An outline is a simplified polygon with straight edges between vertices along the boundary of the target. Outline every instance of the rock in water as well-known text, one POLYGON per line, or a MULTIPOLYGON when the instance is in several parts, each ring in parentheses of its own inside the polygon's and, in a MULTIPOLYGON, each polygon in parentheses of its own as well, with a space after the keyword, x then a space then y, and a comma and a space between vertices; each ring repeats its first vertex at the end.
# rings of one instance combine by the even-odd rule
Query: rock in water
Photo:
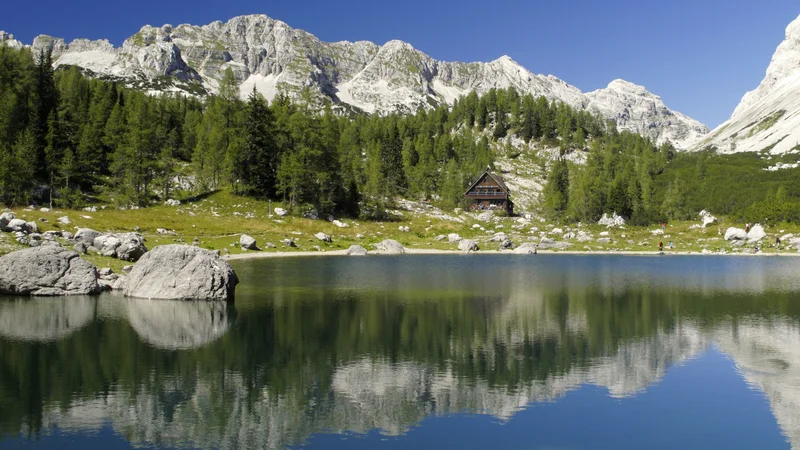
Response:
POLYGON ((230 265, 214 252, 190 246, 180 245, 168 245, 156 247, 147 253, 136 263, 127 280, 124 292, 126 296, 153 299, 194 300, 233 300, 235 287, 238 283, 238 278, 230 265))
POLYGON ((376 244, 376 249, 380 252, 386 254, 401 254, 405 253, 405 248, 399 242, 395 240, 388 239, 376 244))
POLYGON ((474 252, 479 250, 479 247, 476 241, 467 239, 465 240, 461 240, 458 245, 459 250, 465 252, 474 252))
POLYGON ((96 267, 81 258, 77 252, 60 247, 47 245, 35 247, 11 253, 0 258, 0 293, 15 295, 51 296, 74 295, 86 295, 99 293, 101 289, 98 283, 98 273, 96 267))
POLYGON ((366 256, 369 252, 364 248, 360 246, 356 245, 352 245, 347 251, 346 255, 357 256, 366 256))
POLYGON ((242 234, 240 238, 240 245, 242 249, 253 250, 258 250, 256 239, 246 234, 242 234))

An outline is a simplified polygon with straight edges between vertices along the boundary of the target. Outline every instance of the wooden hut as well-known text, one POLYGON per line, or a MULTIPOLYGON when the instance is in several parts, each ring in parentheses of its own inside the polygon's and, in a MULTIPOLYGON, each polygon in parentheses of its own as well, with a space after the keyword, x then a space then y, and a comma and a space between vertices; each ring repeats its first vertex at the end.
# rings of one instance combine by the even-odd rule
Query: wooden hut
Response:
POLYGON ((464 194, 473 210, 499 210, 506 211, 509 215, 513 214, 513 202, 509 199, 510 195, 509 190, 504 181, 500 176, 494 173, 487 167, 486 171, 476 180, 464 194))

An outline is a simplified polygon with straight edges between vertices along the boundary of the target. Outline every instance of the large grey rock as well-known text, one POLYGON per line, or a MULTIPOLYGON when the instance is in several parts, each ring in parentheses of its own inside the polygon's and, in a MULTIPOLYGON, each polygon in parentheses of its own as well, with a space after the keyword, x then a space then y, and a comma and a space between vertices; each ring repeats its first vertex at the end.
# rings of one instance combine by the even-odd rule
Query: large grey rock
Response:
POLYGON ((259 250, 257 244, 256 239, 246 234, 242 234, 240 237, 240 241, 239 243, 242 249, 253 250, 259 250))
POLYGON ((459 241, 458 248, 460 251, 467 252, 474 252, 480 250, 477 242, 473 240, 467 239, 463 240, 459 241))
POLYGON ((90 263, 80 258, 79 253, 57 246, 43 245, 8 254, 0 258, 0 294, 46 296, 81 295, 100 293, 97 269, 90 263))
POLYGON ((460 242, 464 239, 455 233, 452 233, 447 236, 447 238, 449 243, 455 243, 460 242))
POLYGON ((147 251, 144 237, 138 233, 126 233, 118 236, 122 243, 117 249, 117 258, 126 261, 138 261, 147 251))
POLYGON ((506 233, 502 232, 498 232, 493 235, 489 240, 492 242, 502 242, 508 239, 508 237, 506 233))
POLYGON ((515 249, 514 248, 514 253, 521 254, 537 254, 537 246, 535 243, 527 242, 520 245, 515 249))
POLYGON ((116 253, 117 249, 121 244, 121 240, 116 236, 112 234, 104 234, 94 238, 93 245, 98 251, 102 256, 112 257, 116 257, 116 253))
POLYGON ((6 227, 7 231, 14 232, 31 233, 32 229, 29 223, 21 219, 16 219, 16 218, 9 221, 6 227))
POLYGON ((368 252, 364 247, 357 245, 353 245, 347 250, 346 255, 357 256, 365 256, 369 253, 368 252))
POLYGON ((745 230, 738 228, 730 227, 725 231, 724 239, 728 241, 739 240, 743 240, 747 239, 747 233, 745 230))
POLYGON ((758 242, 766 237, 766 233, 763 226, 757 224, 753 226, 747 235, 747 240, 750 242, 758 242))
POLYGON ((126 296, 153 299, 194 300, 230 300, 234 298, 235 287, 238 283, 238 279, 231 266, 216 253, 195 247, 182 245, 167 245, 156 247, 144 255, 134 266, 127 279, 124 292, 126 296))
POLYGON ((126 261, 136 261, 142 257, 147 251, 143 236, 137 233, 122 233, 120 234, 103 234, 96 237, 93 242, 93 246, 97 249, 100 254, 104 256, 114 257, 126 261))
POLYGON ((16 217, 14 213, 12 212, 5 212, 1 214, 0 215, 0 231, 5 232, 9 232, 8 225, 10 221, 15 219, 16 217))
POLYGON ((85 243, 88 246, 93 246, 95 238, 97 238, 101 233, 92 229, 86 228, 79 228, 75 234, 73 239, 76 243, 81 242, 85 243))
POLYGON ((614 212, 611 216, 605 213, 599 221, 598 220, 598 225, 607 226, 607 227, 616 226, 621 226, 625 225, 625 219, 614 212))
POLYGON ((500 250, 504 250, 513 248, 513 243, 510 239, 506 239, 499 244, 499 248, 500 250))
POLYGON ((401 254, 405 253, 405 248, 397 240, 388 239, 376 244, 376 250, 384 254, 401 254))
POLYGON ((331 236, 327 234, 320 232, 315 234, 315 238, 321 241, 329 243, 332 242, 331 236))

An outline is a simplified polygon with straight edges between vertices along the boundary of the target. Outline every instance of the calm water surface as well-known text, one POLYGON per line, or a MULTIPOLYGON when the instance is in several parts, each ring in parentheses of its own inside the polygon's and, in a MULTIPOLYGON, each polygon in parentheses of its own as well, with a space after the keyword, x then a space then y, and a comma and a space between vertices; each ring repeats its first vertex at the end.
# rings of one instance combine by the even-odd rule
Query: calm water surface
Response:
POLYGON ((61 299, 0 299, 0 448, 129 448, 134 447, 398 449, 402 448, 643 449, 800 449, 800 258, 453 255, 419 256, 348 258, 292 258, 234 262, 241 280, 235 305, 133 300, 113 296, 61 299))

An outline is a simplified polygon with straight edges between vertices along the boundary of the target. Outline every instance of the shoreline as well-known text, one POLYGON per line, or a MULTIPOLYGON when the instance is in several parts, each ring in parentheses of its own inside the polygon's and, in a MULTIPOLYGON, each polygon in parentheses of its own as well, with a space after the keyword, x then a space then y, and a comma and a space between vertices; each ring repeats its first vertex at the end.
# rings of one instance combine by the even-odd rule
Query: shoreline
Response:
MULTIPOLYGON (((714 256, 737 257, 800 257, 800 253, 796 252, 790 253, 730 253, 722 254, 718 253, 704 254, 699 252, 685 251, 660 252, 654 251, 572 251, 566 250, 562 251, 542 250, 536 254, 518 253, 511 251, 480 251, 468 253, 458 250, 422 249, 406 248, 404 254, 392 254, 374 251, 370 251, 367 256, 380 255, 500 255, 523 256, 554 255, 609 255, 632 256, 702 256, 709 257, 714 256)), ((222 256, 226 260, 242 260, 293 257, 308 257, 347 256, 347 250, 320 251, 273 252, 258 252, 254 251, 242 254, 228 255, 222 256)))

